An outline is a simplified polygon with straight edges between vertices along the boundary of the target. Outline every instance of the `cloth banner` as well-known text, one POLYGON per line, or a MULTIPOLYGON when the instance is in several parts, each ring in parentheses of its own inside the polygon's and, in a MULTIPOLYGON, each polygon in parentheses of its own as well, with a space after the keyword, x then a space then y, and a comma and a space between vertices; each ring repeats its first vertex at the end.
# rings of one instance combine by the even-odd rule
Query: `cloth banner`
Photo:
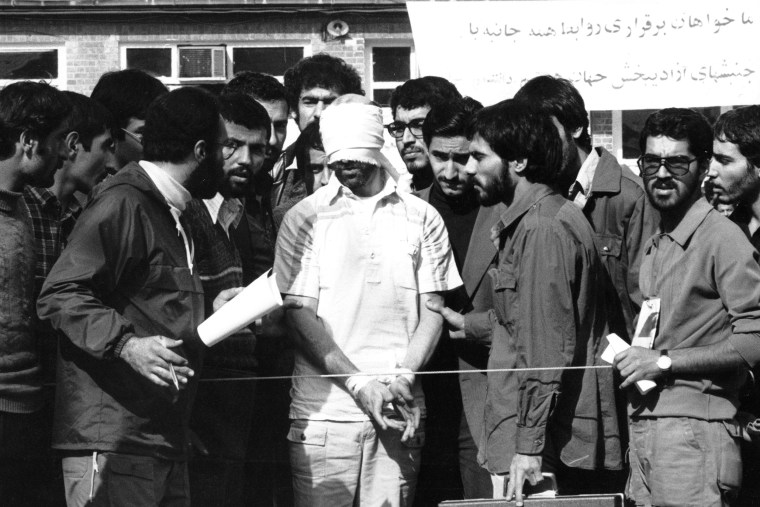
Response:
POLYGON ((407 2, 419 67, 422 75, 442 76, 453 82, 461 92, 489 105, 512 96, 530 78, 543 74, 561 76, 573 82, 583 96, 588 110, 653 109, 667 107, 701 107, 758 104, 760 100, 760 0, 728 0, 721 2, 702 0, 633 1, 613 0, 530 0, 516 1, 407 2))

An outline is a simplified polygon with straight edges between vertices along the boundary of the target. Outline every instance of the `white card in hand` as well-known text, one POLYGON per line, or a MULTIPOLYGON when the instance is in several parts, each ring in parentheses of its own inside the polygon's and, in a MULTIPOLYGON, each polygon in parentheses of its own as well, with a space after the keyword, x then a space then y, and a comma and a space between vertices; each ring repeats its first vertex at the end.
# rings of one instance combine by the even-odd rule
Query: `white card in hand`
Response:
MULTIPOLYGON (((631 346, 616 334, 612 332, 607 338, 609 344, 600 358, 611 365, 614 361, 614 357, 619 353, 629 348, 631 346)), ((655 382, 648 380, 641 380, 636 382, 636 385, 639 391, 642 395, 647 393, 657 385, 655 382)))

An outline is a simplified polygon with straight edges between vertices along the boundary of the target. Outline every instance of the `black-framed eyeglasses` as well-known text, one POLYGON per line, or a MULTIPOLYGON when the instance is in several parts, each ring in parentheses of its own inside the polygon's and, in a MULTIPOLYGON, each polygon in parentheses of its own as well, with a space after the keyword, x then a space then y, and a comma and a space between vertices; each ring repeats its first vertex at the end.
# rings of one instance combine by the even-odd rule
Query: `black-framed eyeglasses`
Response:
POLYGON ((143 135, 140 133, 135 133, 130 131, 123 128, 121 128, 122 131, 131 138, 135 141, 141 145, 142 145, 143 141, 143 135))
POLYGON ((404 131, 408 128, 411 134, 416 138, 422 138, 423 135, 422 130, 424 122, 424 119, 416 119, 406 123, 399 121, 395 121, 386 126, 389 133, 395 138, 400 138, 404 136, 404 131))
POLYGON ((667 171, 676 176, 682 176, 688 173, 691 163, 700 159, 697 157, 690 159, 686 156, 660 157, 653 155, 643 155, 637 159, 637 164, 642 174, 648 176, 652 176, 656 174, 661 166, 664 165, 667 171))

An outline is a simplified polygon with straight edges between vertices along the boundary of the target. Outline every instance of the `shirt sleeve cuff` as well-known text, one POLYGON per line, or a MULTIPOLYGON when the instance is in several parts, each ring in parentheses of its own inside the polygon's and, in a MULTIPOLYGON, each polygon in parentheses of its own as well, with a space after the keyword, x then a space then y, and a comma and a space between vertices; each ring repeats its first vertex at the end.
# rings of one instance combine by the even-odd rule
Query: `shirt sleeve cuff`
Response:
POLYGON ((731 335, 729 338, 729 342, 743 358, 751 368, 760 362, 760 333, 737 333, 731 335))
POLYGON ((518 426, 516 436, 516 453, 527 455, 541 455, 544 449, 546 429, 542 424, 541 426, 530 427, 518 426))
POLYGON ((109 356, 114 359, 119 358, 127 341, 136 335, 133 333, 126 333, 123 337, 119 339, 113 347, 109 356))

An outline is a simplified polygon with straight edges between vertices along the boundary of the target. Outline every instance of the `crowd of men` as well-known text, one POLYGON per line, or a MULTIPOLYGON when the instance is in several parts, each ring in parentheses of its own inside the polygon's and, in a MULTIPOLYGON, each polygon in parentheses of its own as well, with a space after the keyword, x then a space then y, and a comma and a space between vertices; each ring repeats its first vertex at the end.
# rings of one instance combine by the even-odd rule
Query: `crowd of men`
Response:
POLYGON ((650 114, 640 134, 636 172, 593 143, 583 98, 568 80, 549 76, 531 78, 514 97, 486 108, 443 78, 430 76, 404 82, 390 96, 392 123, 384 125, 381 108, 363 95, 359 74, 339 58, 321 54, 303 59, 284 74, 284 85, 269 75, 247 72, 236 75, 217 96, 196 86, 168 90, 159 80, 137 69, 104 73, 89 97, 33 82, 15 82, 0 93, 0 505, 138 506, 423 506, 447 499, 506 498, 521 504, 529 488, 546 486, 545 474, 553 474, 560 494, 624 493, 631 506, 755 505, 760 495, 752 482, 760 431, 760 405, 751 372, 760 359, 760 105, 731 109, 714 124, 692 109, 668 108, 650 114), (275 270, 284 307, 209 349, 195 331, 202 321, 269 269, 275 270), (606 364, 602 358, 612 332, 632 345, 606 364), (297 141, 283 148, 289 117, 301 131, 297 141), (403 168, 387 157, 386 133, 395 141, 403 168))

